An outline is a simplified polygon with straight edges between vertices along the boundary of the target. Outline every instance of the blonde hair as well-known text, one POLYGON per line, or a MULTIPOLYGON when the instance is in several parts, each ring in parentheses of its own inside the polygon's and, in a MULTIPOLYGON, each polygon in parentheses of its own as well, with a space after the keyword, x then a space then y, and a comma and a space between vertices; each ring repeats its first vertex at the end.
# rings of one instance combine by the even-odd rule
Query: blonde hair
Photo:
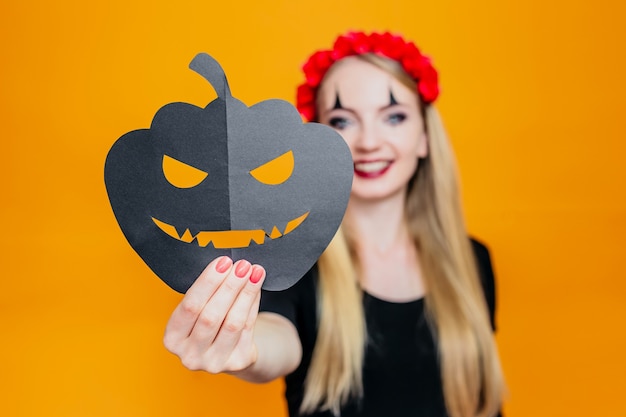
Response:
POLYGON ((319 324, 315 347, 305 381, 305 392, 300 411, 309 414, 317 409, 330 410, 338 416, 340 406, 352 397, 359 397, 362 393, 362 368, 366 335, 366 329, 362 304, 362 295, 355 278, 353 261, 341 229, 340 229, 318 262, 319 277, 318 300, 319 324))
MULTIPOLYGON (((422 106, 429 143, 429 155, 420 160, 418 169, 410 183, 406 206, 409 229, 419 254, 423 278, 428 291, 425 297, 425 309, 438 347, 442 381, 446 407, 451 417, 490 417, 497 413, 503 394, 504 384, 497 351, 491 330, 488 312, 462 213, 455 159, 442 123, 434 106, 422 106)), ((318 336, 305 383, 305 391, 301 412, 309 413, 317 409, 338 411, 348 398, 362 394, 362 367, 366 337, 362 300, 355 273, 355 256, 341 231, 319 260, 319 317, 318 336)), ((370 53, 356 56, 387 71, 415 91, 415 82, 405 73, 397 62, 370 53)))

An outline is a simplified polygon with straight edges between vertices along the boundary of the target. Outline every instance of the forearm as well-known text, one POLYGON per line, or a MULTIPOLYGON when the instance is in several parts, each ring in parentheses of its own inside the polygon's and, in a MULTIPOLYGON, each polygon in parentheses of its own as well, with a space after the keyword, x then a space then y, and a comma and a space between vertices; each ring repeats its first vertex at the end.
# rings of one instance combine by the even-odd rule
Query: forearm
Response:
POLYGON ((257 319, 254 330, 254 340, 257 350, 257 357, 254 363, 245 369, 238 371, 230 372, 230 374, 247 381, 257 383, 264 383, 286 375, 294 371, 300 363, 302 355, 302 350, 297 331, 291 322, 278 314, 261 312, 257 319))

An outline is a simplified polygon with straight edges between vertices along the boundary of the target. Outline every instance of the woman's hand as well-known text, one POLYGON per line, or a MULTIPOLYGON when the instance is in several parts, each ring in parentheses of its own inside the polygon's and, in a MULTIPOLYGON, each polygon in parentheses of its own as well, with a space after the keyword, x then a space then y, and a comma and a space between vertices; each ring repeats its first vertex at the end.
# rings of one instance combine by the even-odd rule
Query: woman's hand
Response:
POLYGON ((211 373, 230 372, 236 373, 249 367, 256 362, 258 355, 253 333, 258 313, 262 283, 265 278, 265 271, 260 265, 251 265, 247 260, 239 260, 234 265, 230 258, 223 256, 212 261, 189 289, 180 303, 173 312, 167 325, 164 337, 164 345, 170 351, 180 357, 183 365, 191 370, 204 370, 211 373))

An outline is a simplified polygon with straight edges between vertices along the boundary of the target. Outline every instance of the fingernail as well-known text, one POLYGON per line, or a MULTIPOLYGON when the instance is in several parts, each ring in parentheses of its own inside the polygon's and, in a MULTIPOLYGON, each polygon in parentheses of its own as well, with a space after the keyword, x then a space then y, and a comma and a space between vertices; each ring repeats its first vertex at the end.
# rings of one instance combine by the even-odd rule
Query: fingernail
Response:
POLYGON ((244 260, 240 260, 236 262, 235 274, 236 276, 242 278, 247 274, 251 266, 251 265, 248 261, 244 260))
POLYGON ((250 281, 254 284, 258 283, 261 279, 262 278, 264 273, 264 269, 258 265, 254 265, 252 268, 252 272, 250 277, 250 281))
POLYGON ((232 261, 229 257, 225 256, 221 257, 217 264, 215 268, 217 272, 223 273, 227 271, 231 266, 232 265, 232 261))

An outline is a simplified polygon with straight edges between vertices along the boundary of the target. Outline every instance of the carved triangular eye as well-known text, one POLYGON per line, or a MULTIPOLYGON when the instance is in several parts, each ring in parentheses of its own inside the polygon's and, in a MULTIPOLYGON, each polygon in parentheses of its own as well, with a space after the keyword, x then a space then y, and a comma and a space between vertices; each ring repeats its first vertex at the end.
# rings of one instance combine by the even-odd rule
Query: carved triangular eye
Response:
POLYGON ((189 188, 199 185, 208 175, 208 173, 171 157, 167 155, 163 155, 162 168, 166 179, 174 186, 180 188, 189 188))
POLYGON ((293 151, 291 150, 250 171, 250 174, 258 181, 264 184, 271 185, 277 185, 287 181, 293 172, 294 166, 294 160, 293 151))

